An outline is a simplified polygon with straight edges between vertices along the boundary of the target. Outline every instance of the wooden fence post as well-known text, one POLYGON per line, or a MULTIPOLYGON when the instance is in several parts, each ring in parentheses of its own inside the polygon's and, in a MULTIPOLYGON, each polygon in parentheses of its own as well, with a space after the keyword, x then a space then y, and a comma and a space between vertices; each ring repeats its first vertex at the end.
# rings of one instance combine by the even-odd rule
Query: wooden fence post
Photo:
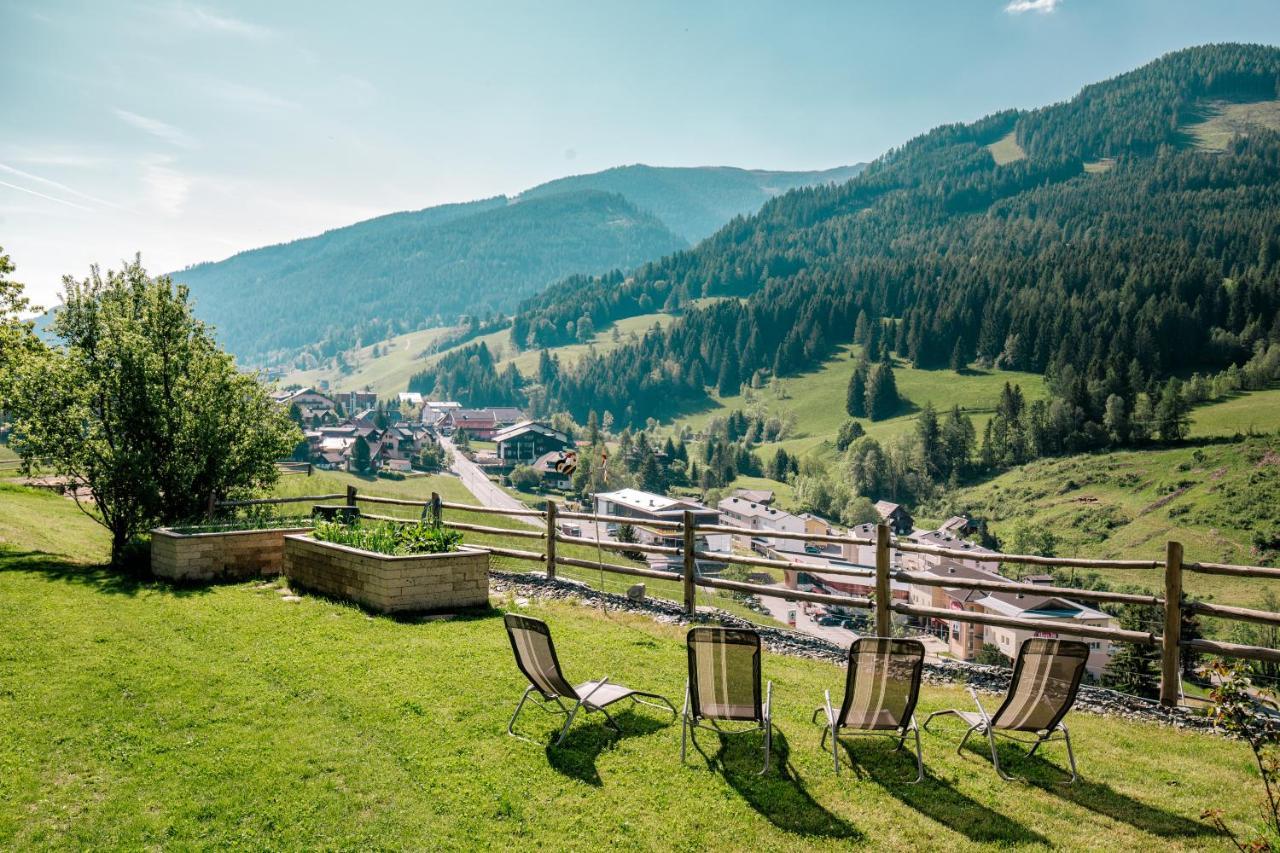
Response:
POLYGON ((352 485, 348 485, 346 489, 346 505, 352 507, 356 506, 357 492, 357 488, 352 485))
POLYGON ((545 503, 546 511, 546 575, 548 579, 556 579, 556 562, 557 506, 553 500, 547 499, 545 503))
POLYGON ((876 636, 885 637, 890 636, 891 628, 890 603, 891 599, 890 574, 890 530, 888 525, 882 522, 877 526, 876 545, 875 606, 876 636))
POLYGON ((1169 541, 1167 545, 1165 568, 1165 589, 1164 620, 1161 665, 1162 671, 1159 702, 1166 707, 1177 707, 1180 698, 1181 678, 1180 637, 1182 621, 1181 612, 1183 548, 1179 542, 1169 541))
POLYGON ((431 494, 429 511, 431 523, 434 527, 439 527, 442 523, 442 512, 441 499, 438 493, 433 491, 431 494))
POLYGON ((696 563, 694 555, 696 536, 693 512, 686 509, 683 514, 683 592, 685 612, 689 616, 694 616, 696 612, 696 591, 695 580, 696 563))

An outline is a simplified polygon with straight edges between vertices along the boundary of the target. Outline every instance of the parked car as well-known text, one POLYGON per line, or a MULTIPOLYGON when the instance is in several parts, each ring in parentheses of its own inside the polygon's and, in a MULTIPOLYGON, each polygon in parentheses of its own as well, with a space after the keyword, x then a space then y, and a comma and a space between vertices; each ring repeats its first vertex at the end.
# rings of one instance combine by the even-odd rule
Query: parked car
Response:
POLYGON ((822 553, 822 548, 816 545, 810 544, 805 544, 804 549, 805 553, 813 555, 817 555, 822 553))
POLYGON ((842 627, 846 619, 834 615, 826 614, 817 618, 816 622, 819 626, 828 627, 842 627))

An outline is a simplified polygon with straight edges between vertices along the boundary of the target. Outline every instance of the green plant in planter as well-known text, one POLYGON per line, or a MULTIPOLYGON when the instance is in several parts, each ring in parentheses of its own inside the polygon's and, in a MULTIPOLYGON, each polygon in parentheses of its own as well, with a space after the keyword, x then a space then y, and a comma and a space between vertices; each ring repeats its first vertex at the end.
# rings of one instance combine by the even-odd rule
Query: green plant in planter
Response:
POLYGON ((316 539, 388 555, 401 555, 443 553, 457 550, 463 535, 458 531, 425 522, 399 524, 385 521, 369 522, 358 520, 350 524, 316 520, 314 533, 316 539))

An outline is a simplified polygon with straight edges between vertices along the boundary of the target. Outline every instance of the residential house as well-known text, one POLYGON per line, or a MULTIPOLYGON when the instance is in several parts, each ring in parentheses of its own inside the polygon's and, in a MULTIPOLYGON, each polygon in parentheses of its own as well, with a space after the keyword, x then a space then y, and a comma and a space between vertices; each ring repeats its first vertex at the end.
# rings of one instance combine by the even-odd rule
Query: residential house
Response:
POLYGON ((749 500, 744 497, 730 496, 721 500, 717 505, 723 524, 742 528, 750 532, 736 538, 742 547, 752 547, 756 550, 771 548, 775 550, 804 553, 806 543, 802 540, 769 536, 768 532, 806 533, 806 526, 804 520, 795 515, 768 505, 749 500))
MULTIPOLYGON (((594 510, 597 514, 623 517, 634 520, 633 525, 640 542, 678 547, 682 544, 681 534, 668 528, 646 527, 646 522, 660 521, 682 522, 685 510, 693 513, 695 524, 718 525, 720 518, 718 511, 690 499, 669 497, 631 488, 625 488, 613 492, 597 493, 594 497, 594 510)), ((705 537, 707 551, 726 552, 731 550, 730 535, 710 534, 705 537)))
POLYGON ((544 423, 525 420, 494 433, 492 440, 497 444, 497 458, 508 465, 529 464, 548 454, 574 449, 574 444, 566 434, 544 423))
POLYGON ((887 523, 896 535, 906 535, 912 532, 914 528, 914 520, 907 510, 902 505, 887 501, 876 501, 875 508, 882 520, 887 523))
POLYGON ((490 440, 500 431, 521 422, 524 418, 523 411, 513 407, 491 407, 476 409, 459 408, 446 413, 443 425, 446 434, 452 434, 456 432, 465 432, 471 439, 490 440))
POLYGON ((762 489, 757 489, 737 488, 730 493, 730 497, 735 497, 742 498, 750 502, 766 505, 767 506, 772 504, 775 498, 775 494, 772 490, 762 489))

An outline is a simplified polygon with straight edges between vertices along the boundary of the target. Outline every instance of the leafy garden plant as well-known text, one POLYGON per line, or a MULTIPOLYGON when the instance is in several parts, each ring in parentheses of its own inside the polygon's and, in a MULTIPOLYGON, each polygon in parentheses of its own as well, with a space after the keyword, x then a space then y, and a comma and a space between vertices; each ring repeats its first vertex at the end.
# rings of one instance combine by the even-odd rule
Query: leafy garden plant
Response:
POLYGON ((371 523, 358 520, 349 524, 320 520, 316 520, 314 534, 316 539, 383 554, 395 556, 440 553, 457 551, 463 535, 458 531, 425 522, 402 524, 380 521, 371 523))

